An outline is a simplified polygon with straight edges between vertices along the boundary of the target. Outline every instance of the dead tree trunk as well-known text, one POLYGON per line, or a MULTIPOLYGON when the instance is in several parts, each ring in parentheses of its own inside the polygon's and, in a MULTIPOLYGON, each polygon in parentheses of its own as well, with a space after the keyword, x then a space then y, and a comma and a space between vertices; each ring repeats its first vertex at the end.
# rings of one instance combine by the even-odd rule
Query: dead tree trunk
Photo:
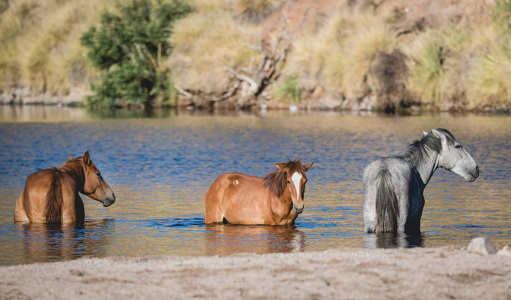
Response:
POLYGON ((198 98, 208 103, 212 108, 217 103, 224 101, 235 101, 237 109, 246 109, 257 105, 261 94, 267 87, 278 79, 294 41, 306 21, 307 11, 305 12, 301 21, 294 31, 290 32, 288 28, 289 20, 289 11, 291 6, 289 2, 283 10, 280 19, 280 27, 278 33, 246 46, 250 47, 258 52, 261 58, 257 65, 254 64, 255 58, 252 58, 248 67, 237 70, 227 66, 223 67, 232 78, 230 87, 225 91, 219 95, 206 94, 199 91, 182 91, 178 90, 184 97, 196 102, 198 98))
POLYGON ((257 104, 259 96, 265 89, 268 86, 277 80, 280 76, 288 54, 296 37, 306 20, 306 11, 301 22, 294 32, 290 33, 286 25, 290 22, 288 15, 290 6, 288 5, 286 10, 280 19, 281 30, 278 34, 272 38, 263 39, 258 45, 247 45, 255 50, 261 55, 261 59, 257 67, 253 63, 254 59, 252 59, 250 65, 246 68, 241 69, 241 71, 237 71, 229 67, 224 68, 239 82, 240 88, 239 97, 237 103, 239 108, 251 107, 257 104))

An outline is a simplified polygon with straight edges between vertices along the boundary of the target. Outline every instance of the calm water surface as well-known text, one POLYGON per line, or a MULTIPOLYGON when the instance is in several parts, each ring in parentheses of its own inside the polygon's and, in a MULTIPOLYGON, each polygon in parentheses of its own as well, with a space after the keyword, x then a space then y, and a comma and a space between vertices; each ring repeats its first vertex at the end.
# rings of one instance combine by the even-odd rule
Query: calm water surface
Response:
POLYGON ((20 107, 0 106, 0 265, 68 260, 84 256, 223 255, 240 252, 265 253, 276 252, 313 251, 340 248, 466 245, 475 236, 488 236, 498 244, 511 244, 511 193, 509 187, 511 175, 511 120, 510 116, 436 115, 401 117, 343 115, 338 113, 285 113, 216 115, 166 112, 156 112, 149 116, 142 112, 121 111, 93 113, 80 109, 49 107, 20 107), (378 157, 400 154, 413 139, 420 138, 422 131, 439 127, 449 129, 468 150, 481 168, 482 174, 474 183, 467 183, 460 176, 438 169, 425 192, 426 202, 420 236, 380 236, 364 234, 361 210, 362 198, 361 173, 367 164, 378 157), (298 217, 295 228, 278 227, 221 225, 207 226, 203 224, 203 197, 209 185, 222 172, 233 171, 262 176, 274 169, 273 163, 285 161, 286 155, 292 158, 301 157, 305 163, 316 162, 308 173, 305 211, 298 217), (27 175, 41 169, 62 165, 70 155, 80 156, 89 149, 93 160, 117 195, 117 203, 107 208, 83 195, 87 220, 82 228, 13 223, 12 214, 16 199, 21 192, 27 175))

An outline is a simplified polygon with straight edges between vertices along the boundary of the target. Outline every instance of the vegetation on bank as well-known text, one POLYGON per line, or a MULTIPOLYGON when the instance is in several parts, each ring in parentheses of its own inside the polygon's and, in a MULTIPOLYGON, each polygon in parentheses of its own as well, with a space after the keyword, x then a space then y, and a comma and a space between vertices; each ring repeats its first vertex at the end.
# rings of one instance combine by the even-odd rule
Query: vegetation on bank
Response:
POLYGON ((31 93, 58 96, 84 90, 93 92, 87 103, 91 105, 160 105, 169 100, 175 85, 182 105, 211 106, 227 103, 244 107, 268 102, 272 105, 295 103, 317 108, 404 109, 418 105, 433 109, 510 110, 511 100, 511 0, 498 0, 493 4, 483 1, 474 3, 435 1, 411 3, 404 1, 383 2, 367 0, 336 1, 232 0, 190 0, 186 4, 169 0, 118 0, 119 4, 94 0, 0 0, 0 90, 8 97, 23 87, 29 87, 31 93))
POLYGON ((91 85, 94 95, 87 97, 87 104, 91 106, 112 106, 135 105, 151 106, 155 103, 164 104, 169 101, 172 91, 172 86, 170 70, 163 65, 163 61, 167 59, 171 52, 171 45, 169 41, 175 21, 181 18, 190 12, 190 5, 175 1, 171 2, 143 0, 136 0, 119 5, 115 12, 104 12, 101 16, 101 24, 99 28, 92 27, 81 36, 82 45, 87 49, 87 56, 94 66, 102 71, 99 82, 91 85))

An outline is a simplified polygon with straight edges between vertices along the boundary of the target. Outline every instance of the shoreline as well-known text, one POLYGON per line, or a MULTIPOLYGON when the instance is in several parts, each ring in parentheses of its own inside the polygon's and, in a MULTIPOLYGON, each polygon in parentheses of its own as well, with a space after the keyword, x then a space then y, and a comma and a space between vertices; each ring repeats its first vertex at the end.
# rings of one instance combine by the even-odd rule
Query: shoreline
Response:
POLYGON ((394 112, 388 112, 371 109, 366 109, 331 107, 303 104, 284 104, 255 106, 251 108, 239 108, 225 107, 211 108, 198 106, 198 107, 183 105, 177 106, 169 105, 146 108, 137 106, 115 107, 88 108, 81 102, 47 102, 25 103, 0 102, 0 106, 21 108, 26 107, 34 108, 37 107, 53 107, 79 109, 89 109, 96 112, 107 111, 178 111, 182 112, 186 111, 195 112, 233 112, 256 113, 274 111, 284 112, 288 111, 292 113, 301 112, 333 112, 353 114, 374 114, 397 115, 417 115, 446 113, 451 114, 464 114, 489 115, 511 115, 511 109, 505 108, 471 109, 460 107, 456 109, 445 109, 416 106, 410 108, 397 110, 394 112))
POLYGON ((84 258, 71 261, 0 267, 0 299, 144 299, 148 298, 181 299, 185 298, 228 299, 401 299, 507 299, 511 298, 511 257, 504 255, 483 255, 468 252, 465 248, 451 247, 436 248, 390 249, 339 249, 320 252, 307 252, 268 254, 234 254, 226 256, 198 257, 148 257, 128 258, 124 257, 84 258))

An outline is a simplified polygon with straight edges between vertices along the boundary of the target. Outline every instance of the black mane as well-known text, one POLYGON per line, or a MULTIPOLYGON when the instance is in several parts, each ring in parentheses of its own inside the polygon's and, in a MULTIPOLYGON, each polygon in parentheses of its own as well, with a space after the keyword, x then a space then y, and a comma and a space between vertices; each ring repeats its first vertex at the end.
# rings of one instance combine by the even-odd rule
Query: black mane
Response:
MULTIPOLYGON (((420 140, 417 140, 411 143, 402 155, 396 156, 405 160, 415 167, 423 160, 426 153, 427 149, 429 149, 439 154, 442 148, 440 139, 430 132, 420 140)), ((455 138, 449 131, 445 129, 437 128, 436 130, 444 133, 447 138, 447 142, 451 145, 455 145, 455 138)))

